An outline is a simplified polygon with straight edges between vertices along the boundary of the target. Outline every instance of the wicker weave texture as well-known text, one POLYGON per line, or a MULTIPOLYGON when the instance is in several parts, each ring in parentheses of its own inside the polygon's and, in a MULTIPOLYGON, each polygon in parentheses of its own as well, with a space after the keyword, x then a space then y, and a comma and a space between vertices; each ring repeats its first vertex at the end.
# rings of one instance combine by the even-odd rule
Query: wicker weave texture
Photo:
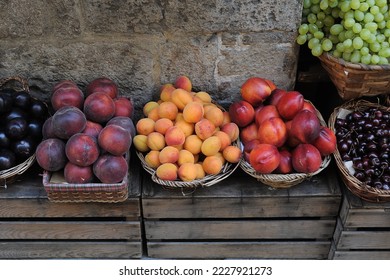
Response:
POLYGON ((325 53, 319 57, 320 60, 323 67, 327 72, 330 78, 342 99, 349 100, 365 96, 375 96, 383 94, 390 94, 390 65, 367 65, 359 63, 353 63, 347 62, 342 59, 334 57, 327 53, 325 53))

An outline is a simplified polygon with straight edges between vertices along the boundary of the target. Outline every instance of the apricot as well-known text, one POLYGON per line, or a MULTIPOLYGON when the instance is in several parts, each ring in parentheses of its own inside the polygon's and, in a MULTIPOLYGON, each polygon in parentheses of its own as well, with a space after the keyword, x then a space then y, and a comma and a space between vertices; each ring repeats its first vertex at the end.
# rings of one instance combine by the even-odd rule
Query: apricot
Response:
POLYGON ((195 179, 203 179, 205 176, 206 175, 202 165, 202 163, 195 163, 196 171, 196 175, 195 179))
POLYGON ((212 122, 207 119, 204 118, 195 124, 195 132, 198 137, 203 140, 207 139, 208 138, 214 134, 215 130, 215 126, 212 122))
POLYGON ((173 120, 171 120, 167 118, 160 118, 162 119, 158 119, 155 123, 155 128, 154 126, 155 131, 160 133, 164 135, 168 129, 174 125, 172 121, 173 120))
POLYGON ((221 160, 222 164, 222 165, 226 163, 226 159, 224 157, 222 152, 219 152, 214 155, 219 158, 221 160))
POLYGON ((202 142, 203 142, 197 135, 193 134, 186 137, 184 144, 184 149, 188 150, 189 151, 194 155, 199 154, 201 151, 202 142))
POLYGON ((184 107, 183 112, 183 117, 186 122, 192 123, 196 123, 202 119, 203 118, 204 110, 203 105, 197 102, 190 102, 184 107))
POLYGON ((242 155, 242 151, 236 146, 230 145, 224 149, 222 153, 224 158, 229 162, 232 163, 236 163, 240 161, 242 155))
POLYGON ((177 172, 178 172, 178 168, 175 164, 171 163, 162 163, 156 170, 156 176, 161 179, 163 180, 167 180, 172 181, 176 180, 178 175, 177 172))
POLYGON ((214 155, 218 153, 221 147, 221 142, 218 136, 210 136, 210 137, 204 140, 201 147, 201 152, 206 156, 210 156, 214 155))
POLYGON ((136 124, 136 130, 138 134, 143 135, 147 135, 154 131, 155 129, 155 121, 150 118, 141 118, 136 124))
POLYGON ((148 116, 149 112, 153 109, 159 106, 160 105, 156 102, 154 101, 150 101, 146 103, 143 107, 143 113, 145 117, 148 116))
POLYGON ((179 166, 178 171, 178 176, 181 180, 186 182, 195 180, 197 175, 197 168, 194 163, 186 162, 179 166))
POLYGON ((160 151, 152 150, 145 155, 144 159, 148 166, 154 169, 159 168, 157 167, 161 165, 159 158, 160 151))
POLYGON ((190 79, 186 76, 182 75, 177 77, 174 84, 175 88, 178 88, 183 89, 189 92, 191 92, 192 88, 192 83, 190 79))
POLYGON ((171 97, 172 91, 176 89, 173 84, 168 83, 163 85, 162 85, 160 89, 160 99, 163 101, 170 101, 171 99, 171 97))
POLYGON ((193 154, 190 151, 183 149, 179 151, 179 156, 178 161, 177 161, 179 166, 183 164, 184 163, 195 163, 195 159, 193 154))
POLYGON ((221 126, 224 120, 224 117, 223 112, 220 108, 216 107, 211 107, 205 114, 205 118, 209 120, 217 127, 221 126))
POLYGON ((171 92, 171 101, 180 109, 178 110, 183 110, 185 106, 186 105, 191 102, 193 101, 192 95, 187 91, 183 89, 179 88, 178 88, 171 92))
POLYGON ((129 151, 132 143, 132 138, 130 132, 120 126, 114 124, 110 124, 105 126, 101 131, 98 136, 98 143, 101 148, 110 153, 117 156, 122 155, 129 151))
POLYGON ((171 120, 175 120, 178 112, 178 108, 173 102, 169 101, 165 101, 161 103, 158 108, 158 117, 161 118, 167 118, 171 120))
POLYGON ((186 122, 184 119, 182 120, 176 121, 174 125, 180 128, 184 133, 186 137, 187 137, 193 134, 195 129, 195 124, 186 122))
POLYGON ((166 146, 160 151, 159 155, 159 159, 160 163, 175 163, 178 161, 179 157, 179 151, 176 147, 170 146, 166 146))
POLYGON ((227 133, 220 130, 221 131, 216 131, 214 134, 214 136, 217 136, 220 140, 221 144, 220 151, 222 151, 228 146, 232 143, 230 137, 227 133))
POLYGON ((221 131, 225 132, 226 133, 230 136, 232 142, 236 141, 238 138, 240 133, 239 128, 237 124, 233 122, 231 122, 226 124, 221 127, 221 131))
POLYGON ((224 118, 222 124, 219 126, 221 127, 226 124, 231 122, 231 118, 230 117, 229 112, 225 111, 223 111, 223 114, 224 118))
POLYGON ((97 143, 95 138, 86 134, 81 133, 77 133, 69 138, 66 143, 65 150, 66 155, 70 162, 77 165, 82 166, 88 166, 92 164, 96 161, 99 156, 100 151, 97 143))
POLYGON ((212 99, 209 93, 202 91, 198 92, 196 92, 194 96, 198 98, 204 103, 211 103, 212 101, 212 99))
POLYGON ((154 107, 156 108, 152 108, 149 112, 147 116, 149 118, 155 121, 156 121, 160 118, 159 115, 158 110, 159 112, 159 107, 154 107))
POLYGON ((215 156, 207 156, 203 161, 202 165, 204 170, 206 174, 215 175, 219 174, 221 172, 223 164, 220 158, 219 157, 214 155, 215 156))
POLYGON ((85 113, 87 119, 95 122, 102 123, 106 122, 114 116, 115 112, 115 103, 111 97, 107 94, 102 92, 95 92, 90 95, 85 99, 84 104, 83 112, 85 113))
POLYGON ((146 152, 150 150, 150 149, 147 144, 147 137, 149 136, 138 134, 133 137, 133 143, 136 149, 141 152, 146 152))
POLYGON ((156 132, 153 132, 147 135, 147 146, 152 150, 162 150, 166 145, 164 137, 165 136, 160 133, 156 132))
POLYGON ((166 132, 165 135, 165 141, 167 145, 173 146, 180 145, 184 144, 186 136, 181 128, 175 125, 175 126, 170 127, 166 132))

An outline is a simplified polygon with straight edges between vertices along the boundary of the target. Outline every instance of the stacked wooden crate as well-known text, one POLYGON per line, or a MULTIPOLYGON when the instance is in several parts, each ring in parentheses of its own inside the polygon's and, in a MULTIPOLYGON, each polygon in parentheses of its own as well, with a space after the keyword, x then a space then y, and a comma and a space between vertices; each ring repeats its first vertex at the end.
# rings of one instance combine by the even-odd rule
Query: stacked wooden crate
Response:
POLYGON ((16 182, 9 184, 7 189, 0 189, 0 258, 13 259, 86 258, 97 258, 101 259, 112 258, 142 258, 142 252, 140 194, 140 181, 138 164, 133 164, 130 169, 129 197, 126 201, 118 203, 56 203, 48 200, 42 184, 42 178, 39 174, 39 168, 33 168, 18 178, 16 182))
POLYGON ((334 243, 331 249, 329 258, 334 259, 390 259, 390 202, 382 203, 371 203, 363 200, 354 195, 343 187, 343 199, 340 214, 334 236, 334 243))
POLYGON ((334 168, 329 167, 319 175, 296 186, 286 189, 272 189, 260 183, 238 170, 228 178, 208 188, 199 188, 195 190, 178 190, 166 189, 162 186, 153 183, 148 174, 144 173, 142 204, 145 229, 147 256, 153 258, 198 259, 202 258, 213 259, 241 258, 292 259, 327 259, 341 201, 341 194, 335 173, 334 168))

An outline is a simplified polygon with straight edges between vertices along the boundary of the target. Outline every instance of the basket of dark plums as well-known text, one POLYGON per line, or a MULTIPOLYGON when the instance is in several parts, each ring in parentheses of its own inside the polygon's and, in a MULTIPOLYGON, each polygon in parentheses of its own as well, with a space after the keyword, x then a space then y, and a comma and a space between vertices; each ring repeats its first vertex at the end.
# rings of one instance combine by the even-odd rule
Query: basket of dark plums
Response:
POLYGON ((390 169, 389 165, 390 143, 390 108, 380 103, 375 103, 362 99, 355 99, 335 108, 329 119, 329 127, 333 129, 336 135, 337 141, 337 148, 334 155, 341 178, 349 190, 355 195, 369 202, 386 202, 390 201, 390 169))
POLYGON ((16 178, 27 170, 35 162, 35 149, 42 139, 42 126, 48 115, 48 109, 46 104, 42 101, 30 95, 28 82, 25 78, 18 76, 13 76, 0 79, 0 174, 0 187, 7 187, 7 183, 13 182, 16 178))

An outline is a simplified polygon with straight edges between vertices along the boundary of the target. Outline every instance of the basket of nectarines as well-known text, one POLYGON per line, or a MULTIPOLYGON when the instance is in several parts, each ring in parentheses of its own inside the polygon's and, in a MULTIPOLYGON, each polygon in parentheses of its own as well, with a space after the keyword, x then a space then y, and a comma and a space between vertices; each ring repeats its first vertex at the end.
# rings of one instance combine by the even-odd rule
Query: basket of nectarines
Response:
POLYGON ((43 170, 43 184, 49 200, 53 202, 104 202, 111 203, 125 201, 128 196, 129 168, 130 150, 132 142, 132 138, 135 134, 135 127, 132 121, 133 105, 130 99, 119 96, 118 88, 115 82, 105 77, 100 77, 89 83, 84 93, 74 81, 65 80, 56 83, 53 89, 50 101, 54 112, 45 122, 42 129, 43 139, 36 149, 36 161, 43 170))
POLYGON ((181 189, 186 188, 207 187, 217 183, 226 178, 237 168, 242 157, 242 149, 239 139, 239 128, 235 123, 231 122, 228 112, 214 102, 209 93, 202 91, 194 92, 189 78, 185 76, 178 76, 174 83, 164 84, 160 89, 158 101, 148 101, 143 108, 143 115, 136 123, 136 135, 133 141, 138 156, 144 169, 150 174, 153 181, 170 189, 181 189))
POLYGON ((240 139, 243 145, 244 158, 240 163, 240 167, 248 174, 265 184, 274 188, 289 188, 317 174, 327 167, 331 160, 330 156, 334 151, 336 147, 335 135, 327 126, 321 114, 310 101, 304 99, 303 95, 297 91, 287 91, 276 87, 272 81, 259 77, 251 77, 244 82, 240 89, 241 99, 232 103, 229 107, 230 119, 240 127, 240 139))

